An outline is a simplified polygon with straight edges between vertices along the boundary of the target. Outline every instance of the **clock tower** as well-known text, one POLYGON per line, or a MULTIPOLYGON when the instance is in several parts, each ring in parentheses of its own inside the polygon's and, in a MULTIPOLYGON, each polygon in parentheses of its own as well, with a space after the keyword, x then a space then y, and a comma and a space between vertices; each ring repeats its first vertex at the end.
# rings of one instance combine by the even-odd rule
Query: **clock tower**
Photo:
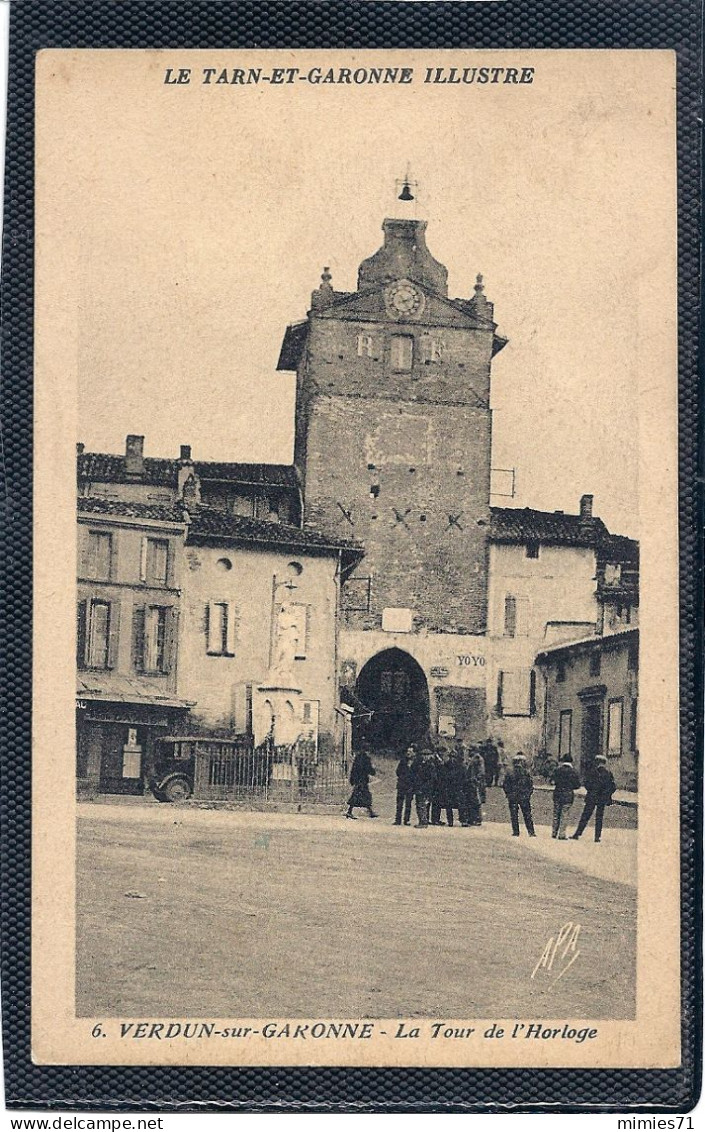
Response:
POLYGON ((492 358, 507 343, 498 334, 479 274, 471 298, 448 298, 447 270, 426 247, 426 222, 417 220, 385 219, 383 246, 360 265, 356 291, 336 291, 326 268, 305 320, 287 328, 277 368, 297 371, 295 461, 302 479, 306 523, 335 537, 352 537, 364 544, 365 558, 341 591, 340 680, 374 714, 366 720, 360 710, 357 734, 383 746, 401 745, 428 731, 474 740, 486 735, 485 638, 487 611, 491 439, 490 372, 492 358))

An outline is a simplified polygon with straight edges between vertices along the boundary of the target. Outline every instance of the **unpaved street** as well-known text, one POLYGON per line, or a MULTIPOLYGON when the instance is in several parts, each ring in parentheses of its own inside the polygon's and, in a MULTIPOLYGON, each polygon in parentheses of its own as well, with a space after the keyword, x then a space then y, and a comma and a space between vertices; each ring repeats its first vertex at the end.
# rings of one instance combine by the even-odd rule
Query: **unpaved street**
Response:
POLYGON ((548 826, 539 826, 536 840, 510 838, 506 823, 488 822, 481 829, 393 828, 387 812, 377 821, 347 822, 338 815, 276 814, 137 804, 79 806, 77 1008, 81 1016, 178 1017, 379 1017, 608 1019, 633 1017, 636 914, 635 830, 611 828, 604 844, 552 842, 548 826), (568 920, 580 925, 579 955, 564 977, 532 972, 548 941, 568 920))

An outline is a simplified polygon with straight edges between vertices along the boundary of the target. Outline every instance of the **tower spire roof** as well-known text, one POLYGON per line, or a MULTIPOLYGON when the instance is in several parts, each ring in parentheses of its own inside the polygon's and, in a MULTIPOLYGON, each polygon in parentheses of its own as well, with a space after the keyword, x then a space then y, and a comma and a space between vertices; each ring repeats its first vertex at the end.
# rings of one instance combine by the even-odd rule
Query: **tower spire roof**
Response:
POLYGON ((432 292, 444 298, 448 297, 447 269, 432 256, 426 245, 425 234, 427 221, 387 217, 383 222, 384 244, 374 255, 363 261, 358 271, 358 291, 399 279, 407 279, 422 285, 432 292))

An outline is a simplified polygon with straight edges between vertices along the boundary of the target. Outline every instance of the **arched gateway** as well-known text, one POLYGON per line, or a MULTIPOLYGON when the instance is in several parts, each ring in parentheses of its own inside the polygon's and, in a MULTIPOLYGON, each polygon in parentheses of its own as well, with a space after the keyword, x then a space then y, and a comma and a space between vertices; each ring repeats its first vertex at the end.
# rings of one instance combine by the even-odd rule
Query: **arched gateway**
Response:
POLYGON ((358 709, 353 720, 353 743, 357 749, 361 743, 370 743, 375 750, 399 751, 425 736, 429 730, 429 695, 427 682, 423 670, 415 659, 401 649, 391 648, 376 654, 362 668, 356 681, 355 692, 358 699, 372 714, 366 715, 358 709))

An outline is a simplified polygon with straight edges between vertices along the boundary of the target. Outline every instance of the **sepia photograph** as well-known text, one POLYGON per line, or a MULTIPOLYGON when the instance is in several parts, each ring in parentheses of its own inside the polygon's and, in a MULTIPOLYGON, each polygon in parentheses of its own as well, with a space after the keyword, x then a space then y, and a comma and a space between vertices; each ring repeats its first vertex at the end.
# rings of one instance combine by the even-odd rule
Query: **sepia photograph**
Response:
POLYGON ((674 54, 667 51, 49 51, 37 57, 37 346, 35 756, 35 1058, 42 1061, 197 1064, 674 1065, 679 1063, 677 428, 674 54))

